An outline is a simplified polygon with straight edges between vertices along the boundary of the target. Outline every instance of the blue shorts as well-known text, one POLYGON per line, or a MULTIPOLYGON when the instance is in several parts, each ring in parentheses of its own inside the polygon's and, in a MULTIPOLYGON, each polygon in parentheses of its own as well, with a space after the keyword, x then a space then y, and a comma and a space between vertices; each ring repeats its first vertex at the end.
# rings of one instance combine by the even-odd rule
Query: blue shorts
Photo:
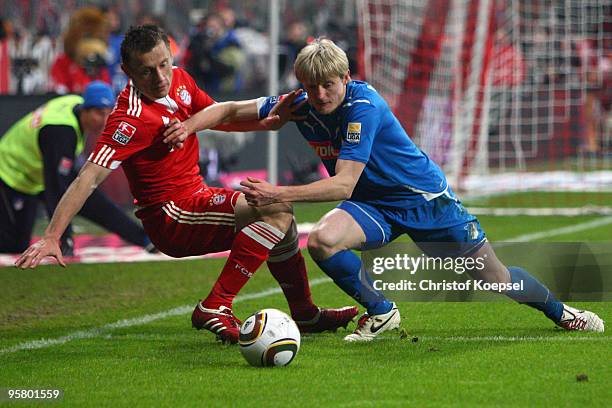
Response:
POLYGON ((366 241, 361 249, 365 250, 382 247, 403 234, 407 234, 427 255, 435 257, 453 257, 470 255, 480 248, 486 240, 486 236, 477 218, 470 214, 450 190, 446 193, 433 199, 418 207, 406 209, 374 206, 365 202, 349 200, 343 202, 336 207, 349 213, 361 227, 366 236, 366 241))

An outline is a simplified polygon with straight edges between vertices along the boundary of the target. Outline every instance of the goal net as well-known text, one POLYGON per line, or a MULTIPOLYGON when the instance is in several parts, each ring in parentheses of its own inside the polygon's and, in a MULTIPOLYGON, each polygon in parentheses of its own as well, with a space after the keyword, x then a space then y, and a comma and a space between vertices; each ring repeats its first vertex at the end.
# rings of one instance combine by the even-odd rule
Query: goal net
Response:
POLYGON ((469 199, 504 207, 563 207, 571 215, 569 208, 578 208, 577 212, 610 212, 612 205, 612 119, 610 113, 612 62, 612 20, 608 0, 358 0, 360 39, 360 72, 385 98, 415 143, 444 169, 453 188, 469 199))

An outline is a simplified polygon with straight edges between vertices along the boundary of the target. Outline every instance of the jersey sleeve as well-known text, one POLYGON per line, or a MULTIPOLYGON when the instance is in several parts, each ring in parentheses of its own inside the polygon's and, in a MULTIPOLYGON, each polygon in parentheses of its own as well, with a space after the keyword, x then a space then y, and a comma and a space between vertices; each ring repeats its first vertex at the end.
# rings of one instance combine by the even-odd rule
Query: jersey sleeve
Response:
MULTIPOLYGON (((276 104, 286 96, 286 94, 278 96, 261 97, 257 99, 258 119, 267 117, 270 112, 276 104)), ((295 115, 302 116, 306 115, 309 110, 308 104, 305 104, 301 107, 295 113, 295 115)), ((300 103, 308 98, 305 93, 301 93, 295 100, 291 105, 295 105, 300 103)))
POLYGON ((106 168, 113 170, 119 167, 120 164, 134 154, 146 148, 152 144, 153 134, 142 120, 125 115, 111 115, 108 119, 104 130, 98 140, 94 149, 88 158, 89 161, 106 168))
POLYGON ((357 161, 366 164, 369 160, 375 137, 380 124, 380 115, 377 110, 376 106, 366 99, 362 99, 354 102, 347 112, 341 126, 342 143, 338 159, 357 161))

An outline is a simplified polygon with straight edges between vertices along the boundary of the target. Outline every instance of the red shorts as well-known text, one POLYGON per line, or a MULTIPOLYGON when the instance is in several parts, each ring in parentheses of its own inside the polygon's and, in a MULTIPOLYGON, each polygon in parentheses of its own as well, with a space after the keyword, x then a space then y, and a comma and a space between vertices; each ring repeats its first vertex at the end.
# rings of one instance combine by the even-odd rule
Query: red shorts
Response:
POLYGON ((235 227, 235 206, 240 192, 228 189, 208 187, 192 196, 175 201, 169 201, 159 205, 137 210, 136 215, 142 222, 145 231, 155 246, 162 252, 173 257, 185 257, 229 250, 236 234, 235 227))

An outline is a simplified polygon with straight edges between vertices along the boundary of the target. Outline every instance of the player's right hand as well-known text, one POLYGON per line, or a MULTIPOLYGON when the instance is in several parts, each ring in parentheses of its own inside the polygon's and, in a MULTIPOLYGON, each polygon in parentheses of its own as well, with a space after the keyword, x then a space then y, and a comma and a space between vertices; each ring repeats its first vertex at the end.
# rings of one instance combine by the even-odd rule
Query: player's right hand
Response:
POLYGON ((253 177, 247 177, 247 179, 241 181, 242 191, 249 206, 253 206, 258 207, 273 204, 279 202, 278 197, 279 192, 278 187, 271 184, 263 180, 253 177))
POLYGON ((182 122, 176 118, 173 118, 169 123, 166 128, 163 134, 163 142, 171 146, 179 149, 184 146, 184 142, 189 136, 192 132, 188 129, 184 122, 182 122))
POLYGON ((22 269, 33 268, 39 265, 42 260, 43 259, 48 256, 54 257, 62 267, 66 267, 60 248, 60 240, 52 237, 44 237, 39 241, 31 245, 15 262, 15 266, 22 269))

